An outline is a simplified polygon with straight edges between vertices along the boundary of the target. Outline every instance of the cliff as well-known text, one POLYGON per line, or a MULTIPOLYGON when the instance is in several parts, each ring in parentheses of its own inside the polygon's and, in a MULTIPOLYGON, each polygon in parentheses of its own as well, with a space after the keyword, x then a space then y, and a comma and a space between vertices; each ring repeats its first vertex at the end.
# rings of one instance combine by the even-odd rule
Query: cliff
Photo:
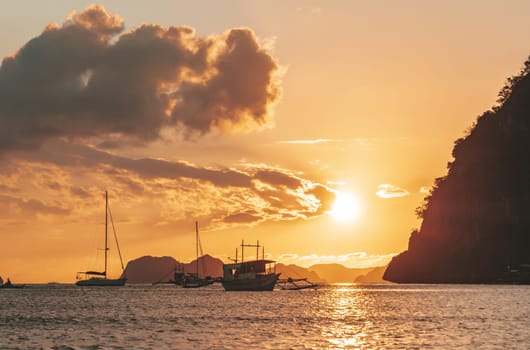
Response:
POLYGON ((469 130, 466 136, 456 141, 452 153, 454 160, 448 164, 447 176, 436 179, 429 195, 416 213, 423 219, 420 228, 411 233, 407 250, 393 258, 384 275, 385 280, 408 283, 472 283, 529 282, 520 271, 530 263, 530 65, 528 60, 519 75, 508 79, 506 86, 500 92, 497 106, 478 117, 477 121, 469 130))

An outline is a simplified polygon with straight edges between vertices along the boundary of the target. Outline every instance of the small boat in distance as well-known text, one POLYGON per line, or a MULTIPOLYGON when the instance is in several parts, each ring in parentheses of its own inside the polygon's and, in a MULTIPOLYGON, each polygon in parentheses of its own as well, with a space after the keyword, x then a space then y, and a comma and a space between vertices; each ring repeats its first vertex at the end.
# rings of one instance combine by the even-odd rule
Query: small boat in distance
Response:
POLYGON ((1 277, 0 278, 0 289, 16 289, 25 288, 25 285, 21 285, 13 284, 12 283, 8 277, 7 282, 3 283, 3 281, 1 277))
POLYGON ((260 246, 258 241, 256 245, 245 244, 242 240, 241 247, 241 262, 238 262, 238 252, 236 248, 236 258, 232 264, 223 264, 223 272, 222 285, 226 291, 272 291, 280 275, 279 273, 276 273, 276 262, 272 260, 264 260, 264 246, 262 252, 262 258, 259 260, 259 250, 260 246), (256 247, 256 260, 244 261, 244 247, 256 247))
POLYGON ((105 190, 105 240, 104 257, 105 255, 104 264, 104 271, 101 272, 97 271, 90 271, 78 272, 76 286, 123 286, 127 280, 123 275, 124 267, 115 229, 108 203, 108 192, 105 190), (107 278, 108 256, 109 247, 108 246, 108 223, 109 213, 116 243, 116 244, 120 259, 122 271, 122 276, 117 279, 111 279, 107 278))
MULTIPOLYGON (((199 247, 201 251, 201 256, 203 256, 202 251, 202 247, 200 243, 198 226, 198 222, 196 220, 195 225, 195 231, 196 253, 196 269, 195 273, 184 274, 180 276, 180 282, 183 288, 197 288, 202 287, 213 284, 215 280, 210 277, 200 278, 199 271, 199 247)), ((203 265, 204 271, 206 275, 206 267, 207 266, 203 265)), ((178 279, 175 273, 175 282, 177 283, 178 279)), ((202 260, 202 261, 204 265, 204 260, 202 260)))

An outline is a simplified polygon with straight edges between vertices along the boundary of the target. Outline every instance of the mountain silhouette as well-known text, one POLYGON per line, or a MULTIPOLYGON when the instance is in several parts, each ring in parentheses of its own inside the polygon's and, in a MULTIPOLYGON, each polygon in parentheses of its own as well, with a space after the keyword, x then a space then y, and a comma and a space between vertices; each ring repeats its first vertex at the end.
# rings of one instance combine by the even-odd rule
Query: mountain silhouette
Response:
POLYGON ((472 283, 529 282, 530 250, 530 60, 527 60, 520 74, 510 78, 499 94, 498 105, 479 116, 476 122, 468 131, 466 136, 457 140, 452 153, 454 160, 448 164, 447 175, 436 179, 431 191, 416 214, 423 219, 420 228, 412 232, 409 241, 408 250, 393 258, 384 275, 385 280, 408 283, 472 283))
MULTIPOLYGON (((354 283, 352 282, 365 283, 382 282, 381 277, 385 267, 355 268, 348 268, 340 264, 319 264, 306 268, 292 264, 288 265, 276 263, 276 273, 281 273, 281 278, 305 278, 314 283, 354 283)), ((166 256, 162 257, 142 256, 142 257, 129 261, 125 269, 124 275, 127 279, 127 283, 135 284, 142 283, 161 283, 173 281, 175 271, 190 273, 196 273, 196 260, 186 263, 180 262, 172 257, 166 256)), ((199 273, 200 277, 222 277, 222 270, 223 262, 219 259, 206 254, 199 258, 199 273)))
POLYGON ((281 273, 280 278, 284 279, 287 278, 291 278, 295 279, 302 278, 306 278, 310 281, 314 283, 324 283, 327 281, 322 278, 315 272, 303 267, 298 266, 293 264, 285 265, 281 263, 276 263, 276 273, 281 273))
POLYGON ((368 268, 349 268, 337 263, 330 264, 317 264, 309 267, 308 270, 313 271, 318 274, 321 278, 325 279, 329 283, 353 283, 360 276, 364 275, 368 273, 375 268, 372 267, 368 268))
MULTIPOLYGON (((161 257, 144 256, 128 262, 124 272, 128 283, 153 283, 168 282, 174 279, 174 271, 182 271, 186 273, 196 273, 196 259, 189 263, 183 263, 178 261, 172 257, 165 256, 161 257)), ((213 277, 222 277, 222 260, 206 255, 199 257, 199 276, 204 277, 208 276, 213 277)))
POLYGON ((388 266, 380 266, 382 267, 377 267, 373 268, 367 273, 363 275, 359 276, 355 279, 355 283, 388 283, 383 278, 384 273, 387 267, 388 266))

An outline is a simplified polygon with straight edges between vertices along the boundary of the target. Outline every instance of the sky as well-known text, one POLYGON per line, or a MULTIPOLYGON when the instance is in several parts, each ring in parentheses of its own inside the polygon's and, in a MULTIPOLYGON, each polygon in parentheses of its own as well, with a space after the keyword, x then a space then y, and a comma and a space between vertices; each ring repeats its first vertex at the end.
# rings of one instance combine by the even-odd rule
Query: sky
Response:
MULTIPOLYGON (((414 214, 436 178, 445 175, 454 141, 463 136, 479 115, 495 105, 498 93, 509 76, 516 75, 529 54, 530 3, 523 1, 264 1, 117 1, 36 1, 3 2, 0 18, 0 240, 0 276, 19 282, 73 282, 77 271, 102 267, 105 212, 104 193, 107 189, 113 220, 125 262, 145 255, 172 256, 183 262, 195 259, 194 222, 198 220, 203 251, 229 262, 241 241, 264 244, 267 256, 280 262, 308 267, 318 263, 340 263, 349 267, 381 266, 407 247, 410 232, 422 223, 414 214)), ((111 274, 120 274, 115 249, 111 243, 111 274)))

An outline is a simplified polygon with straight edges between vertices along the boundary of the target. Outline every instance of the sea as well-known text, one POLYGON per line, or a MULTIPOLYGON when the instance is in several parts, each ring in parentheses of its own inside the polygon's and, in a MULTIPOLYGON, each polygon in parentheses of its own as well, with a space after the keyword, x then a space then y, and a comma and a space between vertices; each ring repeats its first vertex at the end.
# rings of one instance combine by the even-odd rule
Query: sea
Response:
POLYGON ((225 292, 219 284, 197 289, 183 289, 174 285, 130 285, 108 288, 50 284, 52 285, 29 285, 22 289, 0 289, 0 349, 463 349, 530 349, 530 286, 512 285, 444 285, 338 284, 323 286, 315 290, 277 290, 270 292, 225 292))

